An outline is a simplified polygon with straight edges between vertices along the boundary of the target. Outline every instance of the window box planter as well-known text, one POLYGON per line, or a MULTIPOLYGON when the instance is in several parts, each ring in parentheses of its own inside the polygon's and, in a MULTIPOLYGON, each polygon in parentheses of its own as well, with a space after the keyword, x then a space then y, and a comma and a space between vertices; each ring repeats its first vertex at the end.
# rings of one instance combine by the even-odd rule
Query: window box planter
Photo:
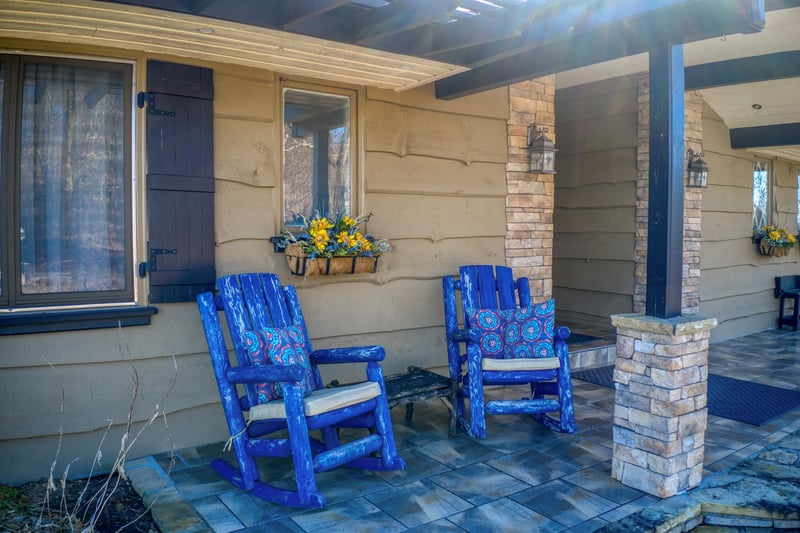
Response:
POLYGON ((760 254, 766 256, 778 257, 782 257, 788 255, 793 247, 789 246, 782 246, 778 247, 774 246, 770 246, 767 242, 763 237, 758 243, 757 248, 760 254))
POLYGON ((285 252, 290 272, 295 275, 308 277, 315 276, 348 274, 367 273, 373 273, 377 271, 379 255, 369 256, 348 256, 318 257, 312 258, 304 253, 297 244, 291 244, 286 247, 285 252))

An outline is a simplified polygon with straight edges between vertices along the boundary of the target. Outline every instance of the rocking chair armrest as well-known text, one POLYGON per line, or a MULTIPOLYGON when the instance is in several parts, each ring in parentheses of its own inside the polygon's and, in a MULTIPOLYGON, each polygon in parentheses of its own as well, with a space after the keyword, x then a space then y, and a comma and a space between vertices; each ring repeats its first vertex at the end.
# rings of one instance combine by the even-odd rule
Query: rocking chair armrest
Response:
POLYGON ((344 363, 375 362, 384 360, 385 352, 383 346, 375 345, 367 346, 315 350, 310 355, 310 360, 312 364, 333 364, 344 363))
POLYGON ((464 343, 472 341, 478 341, 480 337, 480 333, 474 329, 466 328, 468 329, 460 329, 451 331, 447 333, 449 340, 455 342, 464 343))
POLYGON ((230 368, 226 374, 229 381, 233 383, 252 383, 275 382, 290 382, 301 381, 305 375, 305 368, 300 364, 293 364, 291 365, 275 365, 261 366, 239 367, 230 368))
POLYGON ((555 331, 555 340, 561 340, 566 341, 569 337, 571 333, 567 326, 558 326, 555 331))

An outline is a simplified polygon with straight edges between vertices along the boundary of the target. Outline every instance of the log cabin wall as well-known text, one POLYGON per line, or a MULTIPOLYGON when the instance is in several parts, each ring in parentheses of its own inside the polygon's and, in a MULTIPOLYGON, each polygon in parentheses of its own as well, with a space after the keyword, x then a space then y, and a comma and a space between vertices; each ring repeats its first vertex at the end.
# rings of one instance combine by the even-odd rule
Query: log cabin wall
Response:
POLYGON ((752 241, 753 177, 753 164, 755 160, 769 161, 773 178, 771 210, 772 222, 785 227, 790 233, 797 234, 798 184, 800 165, 755 151, 730 149, 730 130, 710 106, 705 105, 703 123, 705 159, 709 167, 709 186, 703 193, 702 213, 703 231, 700 257, 702 273, 700 300, 701 314, 717 318, 719 324, 711 333, 711 341, 736 337, 776 327, 778 312, 778 301, 773 295, 774 277, 798 274, 800 270, 800 253, 796 248, 784 257, 761 256, 752 241))
MULTIPOLYGON (((216 275, 268 270, 279 274, 283 283, 296 285, 315 348, 380 343, 386 347, 385 374, 403 371, 411 364, 427 368, 446 367, 441 277, 468 263, 505 263, 508 88, 502 88, 449 102, 435 99, 431 85, 402 93, 356 86, 359 140, 359 212, 375 214, 368 231, 389 240, 393 249, 381 258, 377 274, 307 278, 290 275, 284 254, 274 252, 268 238, 281 233, 281 155, 280 78, 273 71, 173 57, 30 41, 4 44, 14 49, 125 59, 136 62, 137 90, 144 90, 147 59, 153 58, 208 67, 214 70, 214 148, 216 275)), ((224 441, 227 431, 195 303, 160 304, 149 326, 4 336, 0 342, 0 398, 6 406, 0 427, 0 454, 16 458, 0 467, 0 482, 19 483, 46 476, 55 460, 54 476, 61 477, 69 464, 70 476, 85 476, 99 449, 106 469, 116 454, 130 409, 135 430, 143 426, 156 412, 160 415, 139 437, 129 457, 224 441)), ((136 143, 137 248, 145 249, 146 200, 144 147, 136 143)), ((348 381, 363 377, 363 369, 349 366, 338 374, 324 374, 325 380, 348 381)), ((145 112, 136 112, 137 130, 143 131, 145 112)), ((301 80, 326 86, 317 80, 301 80)))
POLYGON ((559 320, 575 324, 586 323, 608 327, 610 314, 631 312, 633 299, 634 259, 635 252, 637 115, 638 84, 636 76, 626 76, 555 91, 555 101, 558 138, 556 160, 553 265, 553 288, 559 320))

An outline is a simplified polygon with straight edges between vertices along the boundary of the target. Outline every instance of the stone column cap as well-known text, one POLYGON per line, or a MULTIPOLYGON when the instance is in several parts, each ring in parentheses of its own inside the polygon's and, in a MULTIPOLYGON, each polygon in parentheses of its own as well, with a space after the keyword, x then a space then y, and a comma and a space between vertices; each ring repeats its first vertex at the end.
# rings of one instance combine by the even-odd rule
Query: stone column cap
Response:
POLYGON ((611 322, 614 327, 632 329, 638 331, 676 336, 690 334, 712 329, 717 326, 717 319, 713 317, 707 317, 695 314, 689 315, 682 315, 670 318, 660 318, 646 315, 642 313, 632 313, 630 314, 619 314, 611 316, 611 322))

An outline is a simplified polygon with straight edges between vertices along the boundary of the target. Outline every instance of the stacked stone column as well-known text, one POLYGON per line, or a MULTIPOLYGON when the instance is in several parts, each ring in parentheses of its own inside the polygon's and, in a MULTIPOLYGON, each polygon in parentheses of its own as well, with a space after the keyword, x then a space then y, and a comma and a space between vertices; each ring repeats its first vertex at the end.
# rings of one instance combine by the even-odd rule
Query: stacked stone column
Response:
POLYGON ((696 316, 663 319, 637 314, 612 316, 612 324, 618 329, 614 378, 616 390, 613 423, 613 442, 612 477, 627 485, 662 498, 681 493, 699 484, 702 479, 705 433, 707 418, 708 339, 711 329, 716 326, 716 319, 696 316))
POLYGON ((532 295, 538 300, 550 298, 552 294, 552 258, 553 238, 554 174, 535 174, 529 172, 530 153, 527 144, 528 125, 534 123, 539 127, 549 127, 548 135, 555 143, 555 79, 553 75, 544 78, 512 84, 509 89, 509 117, 507 126, 508 146, 508 161, 506 167, 507 196, 506 201, 506 264, 513 269, 515 277, 529 277, 532 295))

